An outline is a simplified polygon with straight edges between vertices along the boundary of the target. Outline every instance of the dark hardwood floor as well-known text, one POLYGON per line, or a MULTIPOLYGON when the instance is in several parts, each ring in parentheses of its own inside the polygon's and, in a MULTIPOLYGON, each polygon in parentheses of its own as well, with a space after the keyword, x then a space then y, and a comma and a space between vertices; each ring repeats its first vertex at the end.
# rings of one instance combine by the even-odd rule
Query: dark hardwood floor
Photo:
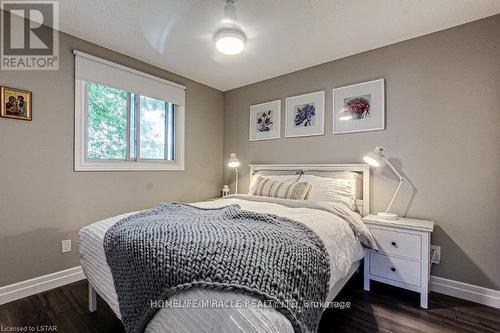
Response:
POLYGON ((500 332, 500 309, 493 308, 437 293, 431 292, 429 299, 429 309, 425 310, 419 307, 420 301, 419 294, 372 281, 370 292, 365 292, 362 288, 362 278, 359 274, 350 281, 336 298, 337 301, 351 301, 351 309, 327 309, 324 313, 320 325, 319 332, 390 332, 407 333, 411 332, 436 333, 454 332, 459 333, 500 332))
MULTIPOLYGON (((362 290, 362 282, 360 276, 355 276, 336 298, 337 301, 350 302, 352 307, 346 309, 329 309, 325 311, 318 332, 396 332, 400 333, 415 332, 429 333, 436 332, 500 332, 500 310, 484 306, 431 292, 428 310, 419 309, 419 298, 417 294, 373 282, 371 291, 367 293, 362 290)), ((0 327, 4 332, 7 327, 39 326, 39 332, 45 324, 45 330, 50 332, 49 327, 56 326, 59 333, 97 332, 116 333, 123 332, 122 325, 102 299, 98 298, 98 311, 90 314, 87 309, 87 281, 81 281, 69 285, 0 306, 0 327)))

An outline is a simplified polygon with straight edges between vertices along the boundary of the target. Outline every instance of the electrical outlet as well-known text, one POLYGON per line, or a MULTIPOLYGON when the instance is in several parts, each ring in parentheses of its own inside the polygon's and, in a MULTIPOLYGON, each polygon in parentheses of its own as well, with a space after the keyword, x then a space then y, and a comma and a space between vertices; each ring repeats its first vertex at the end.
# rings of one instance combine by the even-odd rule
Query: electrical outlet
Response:
POLYGON ((441 259, 441 247, 437 245, 431 245, 432 253, 431 258, 431 262, 434 264, 439 264, 441 259))
POLYGON ((62 240, 61 243, 61 249, 62 253, 72 252, 71 251, 71 240, 69 239, 67 240, 62 240))

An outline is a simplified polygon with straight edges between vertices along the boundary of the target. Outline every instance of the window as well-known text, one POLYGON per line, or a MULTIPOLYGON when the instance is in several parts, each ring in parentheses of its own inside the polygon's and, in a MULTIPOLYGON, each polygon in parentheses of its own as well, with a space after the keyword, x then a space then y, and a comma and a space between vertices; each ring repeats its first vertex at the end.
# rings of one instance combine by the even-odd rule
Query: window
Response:
POLYGON ((182 170, 184 161, 184 105, 184 89, 181 94, 168 94, 169 90, 157 85, 165 85, 164 80, 120 66, 92 56, 76 52, 75 109, 75 171, 172 170, 182 170), (136 85, 138 77, 143 80, 141 86, 136 85), (103 75, 103 66, 107 66, 106 70, 111 71, 103 75), (114 80, 118 74, 124 76, 118 81, 114 80), (95 80, 89 79, 95 75, 95 80), (129 80, 134 80, 135 86, 129 80))
POLYGON ((174 160, 174 112, 175 106, 171 103, 127 92, 122 90, 91 82, 86 82, 87 132, 86 159, 95 161, 100 160, 174 160))
POLYGON ((127 159, 127 139, 128 115, 129 109, 128 98, 131 96, 125 91, 90 82, 86 83, 87 127, 87 143, 86 160, 123 160, 127 159))

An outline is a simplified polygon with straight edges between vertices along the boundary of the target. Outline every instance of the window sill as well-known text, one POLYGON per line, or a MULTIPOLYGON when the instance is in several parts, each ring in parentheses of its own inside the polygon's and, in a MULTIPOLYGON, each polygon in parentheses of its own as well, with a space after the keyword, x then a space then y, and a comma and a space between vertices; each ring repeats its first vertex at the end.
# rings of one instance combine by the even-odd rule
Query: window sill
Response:
POLYGON ((75 172, 96 171, 180 171, 184 170, 184 166, 182 162, 176 161, 171 161, 167 162, 159 161, 137 162, 119 161, 102 161, 94 162, 84 161, 86 162, 77 163, 75 166, 75 172))

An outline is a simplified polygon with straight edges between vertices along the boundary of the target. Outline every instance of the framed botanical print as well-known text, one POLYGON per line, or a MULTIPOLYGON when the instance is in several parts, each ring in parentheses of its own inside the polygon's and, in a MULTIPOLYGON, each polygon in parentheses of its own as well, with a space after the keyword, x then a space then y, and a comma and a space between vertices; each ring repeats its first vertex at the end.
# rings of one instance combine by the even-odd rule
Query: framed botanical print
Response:
POLYGON ((32 104, 31 99, 32 95, 31 92, 7 87, 0 87, 0 117, 18 119, 32 121, 32 104))
POLYGON ((321 135, 324 135, 325 92, 323 91, 286 98, 286 116, 285 137, 295 137, 321 135))
POLYGON ((250 141, 274 139, 280 138, 280 124, 281 104, 281 100, 275 100, 275 101, 263 103, 261 104, 250 106, 250 120, 249 137, 250 141))
POLYGON ((384 79, 381 79, 372 81, 333 89, 333 134, 381 130, 385 130, 385 98, 384 79))

